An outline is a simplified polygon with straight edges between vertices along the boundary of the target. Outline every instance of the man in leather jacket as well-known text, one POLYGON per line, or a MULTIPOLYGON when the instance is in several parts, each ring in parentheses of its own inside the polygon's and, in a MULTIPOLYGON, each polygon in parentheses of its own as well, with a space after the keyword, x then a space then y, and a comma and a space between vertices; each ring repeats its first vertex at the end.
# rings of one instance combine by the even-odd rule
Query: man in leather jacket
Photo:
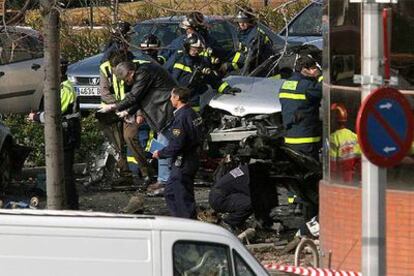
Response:
MULTIPOLYGON (((168 134, 167 127, 171 122, 173 118, 173 107, 170 101, 170 94, 172 90, 177 84, 164 68, 157 64, 151 63, 138 64, 130 62, 121 62, 115 69, 115 74, 118 79, 122 80, 128 85, 132 86, 130 92, 126 94, 125 98, 119 102, 103 106, 99 111, 104 113, 116 110, 126 116, 127 110, 133 110, 137 107, 142 115, 137 117, 137 124, 141 124, 145 121, 150 127, 154 131, 158 134, 157 138, 158 142, 164 145, 168 145, 168 134)), ((159 161, 158 172, 158 182, 156 183, 160 188, 165 184, 169 177, 170 173, 168 166, 169 160, 165 159, 159 161)))

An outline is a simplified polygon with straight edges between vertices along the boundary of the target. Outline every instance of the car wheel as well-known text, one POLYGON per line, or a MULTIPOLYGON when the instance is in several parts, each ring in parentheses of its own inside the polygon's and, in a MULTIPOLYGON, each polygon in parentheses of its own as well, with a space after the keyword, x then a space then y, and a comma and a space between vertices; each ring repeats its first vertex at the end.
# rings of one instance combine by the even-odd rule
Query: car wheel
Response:
POLYGON ((4 145, 0 152, 0 190, 2 193, 7 186, 11 178, 11 161, 10 154, 7 148, 4 145))

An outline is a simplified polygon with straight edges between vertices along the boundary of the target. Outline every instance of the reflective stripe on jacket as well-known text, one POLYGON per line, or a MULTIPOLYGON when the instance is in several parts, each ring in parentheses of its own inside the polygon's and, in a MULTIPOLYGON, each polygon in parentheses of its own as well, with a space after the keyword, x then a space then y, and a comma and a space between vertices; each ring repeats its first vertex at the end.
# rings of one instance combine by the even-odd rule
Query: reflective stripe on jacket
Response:
POLYGON ((321 140, 321 131, 322 125, 319 116, 319 108, 322 95, 322 86, 320 82, 312 78, 305 77, 299 73, 295 72, 290 79, 285 81, 282 85, 279 93, 279 97, 282 107, 282 116, 283 122, 286 132, 285 143, 290 144, 296 144, 319 143, 321 140))
MULTIPOLYGON (((125 98, 125 85, 123 80, 119 81, 116 76, 116 75, 112 73, 112 69, 109 61, 106 61, 100 65, 100 69, 101 71, 108 80, 110 83, 112 85, 116 100, 119 101, 125 98)), ((132 62, 140 64, 149 63, 151 62, 148 60, 138 59, 134 59, 132 62)))
POLYGON ((63 82, 62 81, 60 90, 61 104, 61 113, 63 117, 72 117, 77 116, 75 117, 80 117, 79 108, 79 104, 77 100, 77 95, 74 88, 72 83, 67 80, 63 82))

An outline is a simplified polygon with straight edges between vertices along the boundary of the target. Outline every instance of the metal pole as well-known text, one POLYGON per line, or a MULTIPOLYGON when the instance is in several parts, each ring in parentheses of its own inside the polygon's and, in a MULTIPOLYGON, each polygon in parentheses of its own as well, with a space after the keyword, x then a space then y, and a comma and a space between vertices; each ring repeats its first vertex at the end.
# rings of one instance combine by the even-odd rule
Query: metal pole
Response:
MULTIPOLYGON (((363 157, 362 168, 362 275, 367 276, 371 276, 386 275, 386 253, 385 242, 386 212, 386 169, 376 166, 363 157)), ((363 54, 362 58, 363 66, 363 76, 379 76, 380 52, 381 44, 379 6, 371 0, 368 0, 363 6, 363 54)), ((362 86, 362 99, 369 95, 378 85, 371 82, 362 86)))

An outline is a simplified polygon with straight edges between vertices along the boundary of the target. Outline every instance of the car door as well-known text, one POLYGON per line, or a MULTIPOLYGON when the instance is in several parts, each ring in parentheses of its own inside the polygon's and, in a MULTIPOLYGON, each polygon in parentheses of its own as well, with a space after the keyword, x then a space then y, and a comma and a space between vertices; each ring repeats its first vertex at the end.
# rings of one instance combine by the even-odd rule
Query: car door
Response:
POLYGON ((24 33, 14 32, 1 33, 2 39, 3 56, 0 75, 4 75, 0 79, 3 79, 1 85, 5 88, 0 90, 0 98, 1 102, 0 113, 5 113, 9 112, 16 113, 25 113, 37 108, 40 101, 42 90, 42 85, 44 77, 44 71, 42 67, 43 63, 43 47, 41 42, 34 37, 24 33))
POLYGON ((6 38, 6 34, 0 33, 0 99, 3 94, 7 94, 9 93, 8 86, 8 81, 7 83, 8 78, 6 76, 6 64, 8 60, 9 54, 9 49, 5 47, 6 38))

